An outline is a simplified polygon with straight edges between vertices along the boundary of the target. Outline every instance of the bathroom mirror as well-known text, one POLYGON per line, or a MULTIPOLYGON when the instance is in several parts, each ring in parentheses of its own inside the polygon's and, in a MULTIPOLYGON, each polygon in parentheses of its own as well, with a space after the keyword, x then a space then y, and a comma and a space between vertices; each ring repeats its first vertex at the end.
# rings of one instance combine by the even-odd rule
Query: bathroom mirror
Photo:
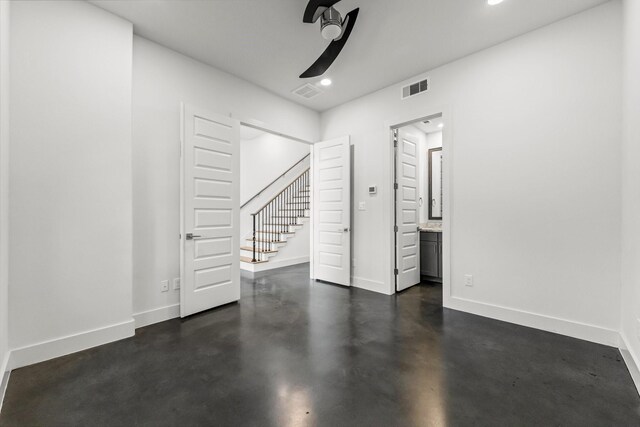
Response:
POLYGON ((428 212, 429 220, 442 220, 443 193, 442 184, 442 148, 436 148, 428 150, 428 184, 429 206, 428 212))

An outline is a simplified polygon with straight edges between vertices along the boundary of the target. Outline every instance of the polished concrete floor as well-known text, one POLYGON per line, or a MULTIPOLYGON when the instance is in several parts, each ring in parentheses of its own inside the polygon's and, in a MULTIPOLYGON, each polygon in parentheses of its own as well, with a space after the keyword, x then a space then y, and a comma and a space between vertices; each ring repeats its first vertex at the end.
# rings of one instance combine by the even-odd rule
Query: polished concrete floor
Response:
POLYGON ((441 308, 441 287, 423 284, 394 297, 309 281, 307 264, 243 278, 241 302, 182 320, 173 320, 141 329, 135 337, 13 371, 0 418, 2 426, 345 426, 640 426, 640 400, 620 355, 616 349, 441 308))

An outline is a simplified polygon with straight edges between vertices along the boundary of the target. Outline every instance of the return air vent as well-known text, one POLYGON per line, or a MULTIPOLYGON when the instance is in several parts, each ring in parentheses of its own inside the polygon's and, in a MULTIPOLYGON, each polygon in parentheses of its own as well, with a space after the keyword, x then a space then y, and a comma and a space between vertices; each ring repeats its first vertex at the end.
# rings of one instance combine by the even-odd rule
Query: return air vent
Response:
POLYGON ((310 99, 324 92, 318 87, 308 83, 292 91, 295 94, 301 97, 306 99, 310 99))
POLYGON ((421 81, 413 83, 402 88, 401 99, 405 99, 419 94, 428 91, 429 87, 429 78, 421 81))

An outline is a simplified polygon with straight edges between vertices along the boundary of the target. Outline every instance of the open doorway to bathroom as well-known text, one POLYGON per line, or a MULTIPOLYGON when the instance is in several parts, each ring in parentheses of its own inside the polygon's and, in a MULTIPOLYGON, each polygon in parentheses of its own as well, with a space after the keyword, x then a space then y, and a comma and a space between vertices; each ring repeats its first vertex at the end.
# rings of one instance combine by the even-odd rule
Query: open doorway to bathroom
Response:
POLYGON ((441 295, 444 274, 445 240, 443 221, 445 214, 445 197, 443 147, 445 125, 442 113, 431 116, 391 128, 394 148, 394 244, 395 252, 394 263, 395 291, 400 292, 418 285, 432 287, 441 295))

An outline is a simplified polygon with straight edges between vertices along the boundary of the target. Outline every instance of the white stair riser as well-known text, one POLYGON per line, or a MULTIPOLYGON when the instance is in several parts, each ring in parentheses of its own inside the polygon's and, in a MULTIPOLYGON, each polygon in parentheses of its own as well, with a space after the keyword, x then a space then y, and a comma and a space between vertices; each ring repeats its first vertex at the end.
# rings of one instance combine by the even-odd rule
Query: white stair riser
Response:
MULTIPOLYGON (((278 252, 266 253, 262 253, 256 252, 256 258, 263 259, 270 258, 276 256, 278 252)), ((241 249, 241 255, 250 257, 253 255, 253 251, 247 250, 245 249, 241 249)))

